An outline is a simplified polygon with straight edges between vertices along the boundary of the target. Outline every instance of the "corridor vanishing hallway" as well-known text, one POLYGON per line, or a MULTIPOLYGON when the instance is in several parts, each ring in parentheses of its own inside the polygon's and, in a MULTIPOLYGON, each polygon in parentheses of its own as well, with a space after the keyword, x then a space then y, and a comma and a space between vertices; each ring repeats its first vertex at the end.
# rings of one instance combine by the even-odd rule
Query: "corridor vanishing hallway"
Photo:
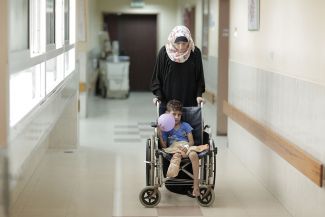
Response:
MULTIPOLYGON (((244 167, 238 159, 227 147, 227 139, 223 137, 213 137, 219 150, 216 163, 217 169, 215 192, 216 199, 213 206, 207 208, 199 206, 195 199, 169 192, 164 187, 160 188, 162 195, 161 201, 156 208, 146 208, 142 206, 138 198, 139 193, 145 186, 145 141, 153 134, 149 123, 155 120, 156 108, 152 105, 152 93, 131 93, 127 100, 118 100, 104 99, 93 97, 91 100, 88 119, 80 119, 80 145, 78 149, 72 150, 49 149, 21 194, 12 206, 11 217, 125 217, 189 216, 222 217, 287 217, 291 216, 283 206, 265 189, 251 172, 244 167)), ((212 126, 213 133, 215 130, 215 107, 207 102, 204 112, 205 122, 212 126)))

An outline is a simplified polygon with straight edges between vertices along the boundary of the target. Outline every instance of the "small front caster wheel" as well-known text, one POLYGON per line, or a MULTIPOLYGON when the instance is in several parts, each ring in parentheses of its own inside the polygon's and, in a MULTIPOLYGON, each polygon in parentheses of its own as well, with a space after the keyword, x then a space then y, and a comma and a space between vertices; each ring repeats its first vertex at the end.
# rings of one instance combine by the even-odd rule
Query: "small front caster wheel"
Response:
POLYGON ((215 194, 213 190, 213 188, 209 188, 209 189, 206 187, 200 187, 200 196, 197 197, 197 200, 200 205, 204 207, 208 207, 212 205, 215 199, 215 194))
POLYGON ((139 197, 141 204, 145 206, 145 207, 152 208, 159 204, 161 198, 161 194, 159 190, 157 188, 150 186, 148 187, 146 187, 140 192, 139 197))

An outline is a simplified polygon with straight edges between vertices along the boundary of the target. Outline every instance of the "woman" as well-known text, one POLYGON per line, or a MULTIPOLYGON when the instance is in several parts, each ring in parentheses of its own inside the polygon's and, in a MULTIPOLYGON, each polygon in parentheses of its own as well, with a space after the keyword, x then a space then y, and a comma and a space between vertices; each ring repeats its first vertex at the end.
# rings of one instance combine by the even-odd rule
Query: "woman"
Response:
POLYGON ((182 102, 184 107, 188 107, 197 106, 198 103, 203 102, 202 93, 205 92, 205 85, 202 60, 200 49, 195 46, 190 32, 188 28, 184 26, 175 26, 169 35, 166 45, 161 48, 158 54, 152 78, 151 87, 152 92, 156 96, 154 99, 154 104, 159 100, 164 108, 169 100, 176 99, 182 102))
MULTIPOLYGON (((151 87, 152 92, 156 97, 152 100, 156 104, 157 100, 161 102, 159 110, 160 114, 165 113, 167 101, 168 102, 175 99, 181 101, 184 107, 191 107, 196 106, 203 101, 202 94, 205 90, 205 85, 201 52, 194 44, 191 34, 188 28, 184 26, 175 26, 169 35, 166 45, 161 48, 158 54, 152 78, 151 87)), ((167 184, 166 188, 175 193, 186 194, 191 197, 198 194, 197 189, 191 190, 191 185, 176 186, 167 184)), ((169 165, 168 161, 164 159, 163 168, 165 177, 169 165)), ((176 177, 181 178, 188 178, 187 174, 181 173, 176 177)))

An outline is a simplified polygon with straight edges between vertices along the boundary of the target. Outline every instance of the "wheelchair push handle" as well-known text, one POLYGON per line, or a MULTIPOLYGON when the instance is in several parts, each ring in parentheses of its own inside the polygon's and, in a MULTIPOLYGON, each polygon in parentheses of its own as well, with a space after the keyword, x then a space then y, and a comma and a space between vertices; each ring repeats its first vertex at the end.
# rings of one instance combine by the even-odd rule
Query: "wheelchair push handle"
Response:
POLYGON ((152 100, 156 107, 157 115, 157 117, 159 117, 159 113, 160 103, 161 103, 159 99, 156 97, 154 97, 153 100, 152 100))

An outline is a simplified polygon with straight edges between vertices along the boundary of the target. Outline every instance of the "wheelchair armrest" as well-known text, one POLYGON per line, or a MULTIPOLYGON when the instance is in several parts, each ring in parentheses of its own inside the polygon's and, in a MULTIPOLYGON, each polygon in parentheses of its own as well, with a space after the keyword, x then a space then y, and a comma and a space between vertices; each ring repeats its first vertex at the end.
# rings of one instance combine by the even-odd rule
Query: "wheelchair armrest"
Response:
POLYGON ((217 156, 218 150, 218 148, 216 147, 215 146, 213 150, 212 150, 215 156, 216 154, 217 156))

